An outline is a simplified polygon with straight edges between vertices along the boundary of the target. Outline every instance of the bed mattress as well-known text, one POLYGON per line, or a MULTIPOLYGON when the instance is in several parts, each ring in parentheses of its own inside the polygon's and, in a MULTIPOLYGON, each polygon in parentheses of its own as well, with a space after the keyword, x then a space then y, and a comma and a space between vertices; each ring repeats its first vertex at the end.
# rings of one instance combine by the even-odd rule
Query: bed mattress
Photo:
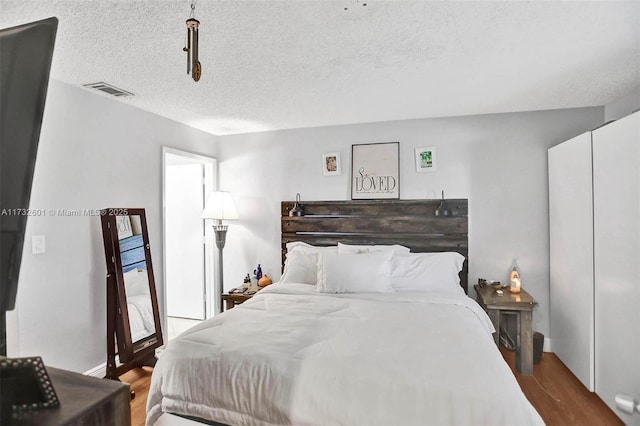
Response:
POLYGON ((524 395, 492 340, 493 327, 485 312, 468 296, 405 292, 399 293, 319 294, 313 286, 302 284, 276 284, 266 288, 245 303, 189 330, 170 342, 155 365, 147 406, 147 424, 152 425, 163 412, 192 416, 231 425, 442 425, 446 424, 536 425, 544 423, 524 395))

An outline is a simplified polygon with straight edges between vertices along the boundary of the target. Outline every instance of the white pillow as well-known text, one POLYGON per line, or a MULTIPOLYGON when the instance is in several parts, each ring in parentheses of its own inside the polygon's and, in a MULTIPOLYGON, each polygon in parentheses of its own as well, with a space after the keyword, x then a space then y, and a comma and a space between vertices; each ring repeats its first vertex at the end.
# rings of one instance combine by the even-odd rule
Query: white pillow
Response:
POLYGON ((288 254, 293 252, 314 253, 338 253, 338 246, 315 246, 302 242, 297 241, 295 242, 290 242, 286 244, 287 252, 288 254))
POLYGON ((349 254, 344 255, 327 253, 318 255, 317 291, 324 293, 358 293, 381 292, 394 292, 391 283, 391 253, 349 254))
POLYGON ((410 249, 407 247, 399 245, 350 245, 338 243, 338 253, 343 254, 356 254, 371 253, 382 252, 405 253, 409 253, 410 249))
POLYGON ((292 252, 288 252, 286 258, 284 272, 280 280, 280 283, 301 283, 315 285, 317 278, 317 253, 306 253, 302 251, 294 251, 292 252))
POLYGON ((464 295, 464 291, 460 285, 460 280, 458 274, 461 271, 465 257, 455 252, 443 252, 441 253, 424 253, 394 254, 392 260, 392 274, 391 278, 392 286, 397 292, 408 291, 450 293, 464 295))

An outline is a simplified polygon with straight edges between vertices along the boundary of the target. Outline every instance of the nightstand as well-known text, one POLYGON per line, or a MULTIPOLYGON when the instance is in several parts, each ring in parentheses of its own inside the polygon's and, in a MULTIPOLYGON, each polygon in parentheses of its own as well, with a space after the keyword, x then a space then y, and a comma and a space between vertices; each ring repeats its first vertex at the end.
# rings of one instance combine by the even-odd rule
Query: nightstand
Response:
POLYGON ((517 319, 516 362, 516 366, 519 372, 524 375, 531 375, 533 372, 533 344, 532 315, 533 309, 537 304, 533 297, 523 289, 518 293, 511 293, 508 288, 503 289, 503 295, 498 295, 492 286, 488 285, 481 288, 478 284, 474 285, 476 293, 476 300, 487 313, 491 320, 495 329, 494 338, 496 345, 499 345, 500 333, 500 318, 502 314, 509 314, 516 315, 517 319))
POLYGON ((241 304, 246 301, 253 297, 261 288, 255 285, 249 286, 247 291, 243 293, 223 293, 221 297, 222 297, 223 305, 225 305, 225 310, 231 309, 235 306, 241 304))

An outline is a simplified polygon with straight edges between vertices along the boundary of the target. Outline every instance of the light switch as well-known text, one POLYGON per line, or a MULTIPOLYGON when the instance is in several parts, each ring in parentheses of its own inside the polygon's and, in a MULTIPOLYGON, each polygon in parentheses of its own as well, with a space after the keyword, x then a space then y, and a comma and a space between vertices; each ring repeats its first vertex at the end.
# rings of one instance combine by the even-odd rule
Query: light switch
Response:
POLYGON ((45 236, 43 235, 35 235, 33 236, 32 237, 32 254, 40 254, 45 253, 45 236))

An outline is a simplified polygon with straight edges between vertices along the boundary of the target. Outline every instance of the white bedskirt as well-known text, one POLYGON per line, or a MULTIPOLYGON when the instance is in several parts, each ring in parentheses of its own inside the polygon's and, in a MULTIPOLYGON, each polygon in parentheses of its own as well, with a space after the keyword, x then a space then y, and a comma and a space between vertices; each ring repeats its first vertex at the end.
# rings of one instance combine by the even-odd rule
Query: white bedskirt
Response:
POLYGON ((193 328, 169 343, 154 368, 147 407, 147 425, 153 425, 162 412, 188 415, 231 425, 363 425, 543 425, 541 418, 525 397, 491 337, 493 328, 485 312, 469 297, 422 293, 318 294, 310 284, 277 284, 268 287, 243 304, 193 328))

